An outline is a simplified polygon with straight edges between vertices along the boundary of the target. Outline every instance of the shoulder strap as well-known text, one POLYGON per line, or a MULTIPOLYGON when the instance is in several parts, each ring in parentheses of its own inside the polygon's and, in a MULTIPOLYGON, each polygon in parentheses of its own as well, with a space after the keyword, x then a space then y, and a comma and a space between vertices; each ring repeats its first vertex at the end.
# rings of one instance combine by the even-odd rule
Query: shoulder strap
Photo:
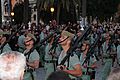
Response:
POLYGON ((68 61, 67 64, 67 68, 69 71, 69 68, 70 56, 67 61, 68 61))
POLYGON ((30 55, 34 50, 34 48, 31 48, 30 51, 24 54, 26 57, 28 54, 28 61, 30 56, 30 55))

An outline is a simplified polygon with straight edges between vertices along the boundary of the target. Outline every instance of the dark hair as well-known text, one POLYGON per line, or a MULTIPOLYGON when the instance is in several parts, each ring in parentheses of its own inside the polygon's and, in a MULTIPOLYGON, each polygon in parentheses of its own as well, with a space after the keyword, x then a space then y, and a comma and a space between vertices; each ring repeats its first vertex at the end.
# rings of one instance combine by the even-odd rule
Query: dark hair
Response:
POLYGON ((7 34, 3 34, 3 37, 6 37, 6 39, 9 39, 9 36, 11 35, 7 34))
POLYGON ((69 76, 69 74, 63 71, 55 71, 57 72, 53 72, 48 76, 47 80, 72 80, 69 76))

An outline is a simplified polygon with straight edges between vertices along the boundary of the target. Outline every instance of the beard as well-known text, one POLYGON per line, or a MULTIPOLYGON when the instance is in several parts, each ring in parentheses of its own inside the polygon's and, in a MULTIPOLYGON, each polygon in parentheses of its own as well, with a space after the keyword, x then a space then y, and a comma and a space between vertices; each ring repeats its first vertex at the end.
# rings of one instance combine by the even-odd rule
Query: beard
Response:
POLYGON ((86 49, 81 49, 81 52, 83 52, 87 49, 85 48, 86 49))

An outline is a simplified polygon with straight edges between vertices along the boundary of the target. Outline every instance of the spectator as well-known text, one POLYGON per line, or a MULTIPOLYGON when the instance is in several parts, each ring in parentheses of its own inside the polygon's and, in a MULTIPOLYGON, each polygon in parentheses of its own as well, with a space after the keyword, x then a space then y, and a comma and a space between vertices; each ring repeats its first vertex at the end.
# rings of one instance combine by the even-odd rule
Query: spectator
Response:
POLYGON ((53 72, 48 76, 47 80, 71 80, 69 76, 66 72, 62 71, 55 71, 57 72, 53 72))
POLYGON ((1 54, 0 57, 0 66, 1 64, 0 69, 0 80, 23 80, 23 76, 26 63, 26 59, 24 55, 21 53, 14 51, 9 51, 11 52, 6 52, 1 54))

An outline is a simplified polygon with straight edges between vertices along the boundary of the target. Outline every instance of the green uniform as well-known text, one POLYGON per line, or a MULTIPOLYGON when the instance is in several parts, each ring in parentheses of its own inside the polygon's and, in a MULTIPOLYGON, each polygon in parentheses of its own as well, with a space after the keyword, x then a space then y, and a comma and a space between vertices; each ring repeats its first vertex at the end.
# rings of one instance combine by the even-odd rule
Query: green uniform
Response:
POLYGON ((90 76, 89 75, 86 75, 87 69, 88 69, 88 72, 91 72, 92 73, 92 71, 95 71, 92 69, 91 68, 86 68, 92 66, 92 64, 94 64, 97 61, 94 55, 91 55, 89 59, 87 59, 87 61, 85 61, 88 56, 84 56, 84 54, 82 52, 80 57, 80 63, 82 65, 82 72, 83 72, 83 75, 82 78, 83 80, 90 80, 90 76), (88 63, 90 64, 88 65, 88 63), (89 61, 89 62, 88 62, 89 61))
POLYGON ((120 45, 118 45, 117 48, 117 56, 118 62, 120 65, 120 45))
POLYGON ((25 48, 24 41, 25 37, 26 36, 22 35, 20 36, 19 36, 18 40, 19 52, 23 52, 25 48))
POLYGON ((101 72, 101 80, 106 80, 111 70, 112 66, 112 58, 110 58, 110 54, 111 52, 109 51, 114 50, 115 51, 116 50, 114 45, 112 44, 110 48, 109 47, 106 43, 105 41, 102 45, 102 49, 103 53, 102 51, 103 55, 103 60, 104 64, 102 69, 101 72), (108 48, 109 48, 109 49, 108 50, 108 48))
POLYGON ((108 57, 110 56, 110 52, 111 50, 114 51, 116 50, 115 44, 114 46, 111 42, 110 46, 111 44, 110 48, 109 45, 105 44, 107 43, 105 41, 102 45, 102 49, 103 53, 102 51, 103 55, 103 56, 108 57), (109 49, 108 50, 108 48, 109 48, 109 49))
MULTIPOLYGON (((53 57, 51 53, 50 55, 50 52, 54 52, 54 48, 52 51, 48 51, 51 49, 52 45, 49 44, 49 42, 45 49, 45 55, 44 60, 45 58, 45 63, 44 67, 46 72, 46 74, 45 78, 47 79, 47 78, 50 74, 56 70, 56 62, 57 60, 54 55, 53 57)), ((56 55, 56 58, 60 52, 61 51, 59 45, 58 48, 57 46, 54 54, 56 55)))
MULTIPOLYGON (((28 60, 28 62, 32 62, 36 60, 39 60, 39 54, 35 49, 33 52, 31 52, 29 57, 29 59, 27 54, 26 57, 28 60)), ((32 77, 30 72, 28 71, 26 71, 24 75, 24 80, 32 80, 32 77)), ((34 80, 36 80, 36 74, 35 69, 31 69, 34 71, 32 72, 34 80)), ((27 65, 26 70, 29 70, 31 68, 28 66, 27 65)), ((25 50, 24 53, 27 53, 29 51, 25 50)))
MULTIPOLYGON (((40 60, 43 67, 44 65, 44 61, 43 60, 45 53, 45 49, 46 43, 45 41, 39 49, 40 56, 40 60)), ((39 34, 40 40, 41 42, 46 36, 46 34, 42 31, 40 35, 39 34)))
POLYGON ((90 33, 88 37, 90 44, 94 44, 95 41, 97 37, 97 34, 95 33, 91 33, 91 35, 90 33))
MULTIPOLYGON (((72 55, 74 56, 70 56, 69 59, 69 66, 68 64, 68 60, 65 60, 67 61, 63 64, 67 67, 68 67, 68 70, 74 70, 74 66, 77 64, 81 64, 80 63, 78 56, 75 54, 72 55)), ((58 64, 60 64, 63 59, 67 54, 63 51, 62 51, 58 59, 58 64)), ((75 79, 77 78, 71 75, 69 75, 72 79, 76 78, 75 79)))
POLYGON ((0 54, 4 52, 11 51, 12 51, 8 43, 0 50, 0 54))

